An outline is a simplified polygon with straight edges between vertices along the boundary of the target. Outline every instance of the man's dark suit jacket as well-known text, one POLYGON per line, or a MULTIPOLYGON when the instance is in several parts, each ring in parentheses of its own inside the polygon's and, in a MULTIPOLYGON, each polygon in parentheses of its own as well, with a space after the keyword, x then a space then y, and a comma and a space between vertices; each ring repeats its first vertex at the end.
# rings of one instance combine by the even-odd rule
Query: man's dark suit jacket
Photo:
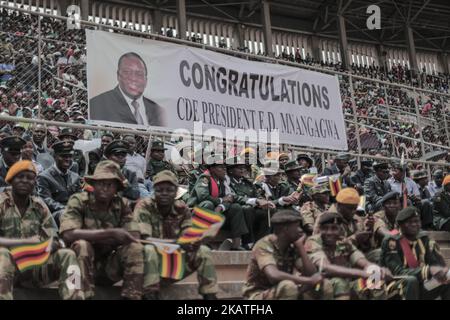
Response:
MULTIPOLYGON (((137 124, 136 119, 130 109, 118 86, 114 87, 116 88, 96 96, 90 100, 90 120, 99 120, 123 123, 137 124)), ((165 110, 155 102, 145 97, 143 97, 144 104, 149 125, 152 126, 166 126, 165 110)))

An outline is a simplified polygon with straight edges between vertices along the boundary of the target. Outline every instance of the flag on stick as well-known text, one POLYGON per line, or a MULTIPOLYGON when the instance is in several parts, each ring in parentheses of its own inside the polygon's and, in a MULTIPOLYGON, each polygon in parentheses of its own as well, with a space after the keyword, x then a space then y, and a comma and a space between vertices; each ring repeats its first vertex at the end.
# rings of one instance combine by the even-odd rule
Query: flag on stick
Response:
POLYGON ((11 255, 15 262, 17 266, 18 270, 22 272, 42 265, 46 263, 50 255, 52 241, 52 237, 47 240, 36 244, 28 245, 23 245, 12 247, 10 250, 11 255))

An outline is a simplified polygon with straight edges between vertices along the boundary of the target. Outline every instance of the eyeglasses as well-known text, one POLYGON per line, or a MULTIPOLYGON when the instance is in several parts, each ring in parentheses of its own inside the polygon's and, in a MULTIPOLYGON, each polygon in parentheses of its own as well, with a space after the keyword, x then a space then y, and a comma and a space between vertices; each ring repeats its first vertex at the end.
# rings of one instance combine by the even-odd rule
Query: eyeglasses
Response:
POLYGON ((139 78, 144 78, 146 77, 146 73, 143 71, 139 71, 125 70, 121 70, 118 72, 122 75, 121 76, 128 78, 134 77, 139 78))

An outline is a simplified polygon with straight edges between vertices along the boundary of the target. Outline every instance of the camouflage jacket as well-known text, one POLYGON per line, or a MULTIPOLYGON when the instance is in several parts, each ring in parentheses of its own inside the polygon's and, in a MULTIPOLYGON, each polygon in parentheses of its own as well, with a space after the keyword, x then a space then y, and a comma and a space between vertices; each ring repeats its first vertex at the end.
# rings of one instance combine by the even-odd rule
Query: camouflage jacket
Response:
POLYGON ((160 161, 158 160, 150 159, 147 165, 146 172, 146 177, 151 178, 157 174, 158 173, 164 170, 169 170, 176 174, 177 173, 175 169, 172 164, 164 160, 160 161))
POLYGON ((41 240, 45 240, 52 236, 57 236, 57 228, 52 216, 46 204, 38 197, 31 196, 29 205, 23 217, 18 210, 14 202, 11 191, 7 191, 0 193, 0 237, 13 238, 26 238, 38 235, 41 237, 41 240))
POLYGON ((329 205, 325 205, 324 209, 320 209, 318 205, 313 201, 308 201, 310 202, 307 202, 301 207, 300 212, 303 219, 303 224, 305 225, 309 225, 307 224, 314 226, 317 219, 323 212, 327 211, 330 207, 329 205))

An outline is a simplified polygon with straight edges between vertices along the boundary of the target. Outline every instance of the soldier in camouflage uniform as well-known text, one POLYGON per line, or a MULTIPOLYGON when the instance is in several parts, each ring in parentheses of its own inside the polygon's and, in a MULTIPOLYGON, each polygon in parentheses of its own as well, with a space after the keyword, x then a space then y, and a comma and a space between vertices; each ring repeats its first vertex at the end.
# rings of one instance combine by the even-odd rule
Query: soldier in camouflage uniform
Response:
POLYGON ((442 185, 442 190, 436 193, 433 199, 435 213, 434 215, 433 222, 436 230, 450 231, 450 175, 447 175, 444 179, 442 185))
MULTIPOLYGON (((136 206, 134 212, 134 218, 139 224, 139 231, 143 239, 150 237, 158 239, 171 240, 176 240, 181 234, 183 230, 191 226, 191 214, 189 209, 182 200, 175 200, 178 187, 178 181, 176 176, 172 171, 164 170, 155 175, 153 179, 155 192, 154 196, 142 199, 136 206)), ((197 243, 188 245, 181 245, 181 249, 185 254, 185 269, 184 278, 196 271, 199 284, 199 293, 206 299, 215 299, 218 291, 215 268, 212 261, 210 249, 206 246, 197 243)), ((145 274, 144 285, 146 298, 151 299, 157 299, 161 281, 165 283, 170 283, 176 281, 169 279, 160 279, 160 268, 161 260, 154 245, 145 245, 145 274)))
MULTIPOLYGON (((59 294, 62 299, 84 299, 84 295, 82 290, 68 286, 69 278, 72 274, 71 270, 80 269, 74 252, 68 249, 61 248, 57 235, 56 225, 48 208, 40 198, 31 195, 36 183, 36 170, 31 161, 25 160, 18 162, 11 167, 5 180, 11 184, 12 189, 0 194, 0 299, 13 299, 13 285, 20 285, 24 287, 42 287, 57 279, 59 286, 59 294), (17 268, 8 248, 12 246, 34 244, 44 241, 53 236, 50 258, 42 266, 19 273, 17 268)), ((85 274, 80 273, 82 281, 85 274)))
POLYGON ((246 166, 239 157, 235 157, 232 161, 227 161, 227 169, 230 187, 237 196, 236 202, 242 206, 244 213, 249 233, 243 237, 243 242, 246 246, 257 241, 269 233, 268 216, 268 209, 274 209, 275 205, 271 202, 259 197, 257 188, 249 179, 245 177, 246 170, 246 166))
POLYGON ((243 295, 245 299, 262 300, 294 300, 299 299, 306 293, 312 292, 313 288, 322 281, 321 275, 317 273, 317 270, 308 257, 304 248, 305 235, 303 237, 300 227, 301 218, 296 212, 289 210, 281 210, 274 214, 271 220, 273 227, 274 233, 266 236, 258 241, 253 248, 251 260, 247 270, 247 279, 243 289, 243 295), (301 272, 300 276, 295 274, 294 271, 301 272))
MULTIPOLYGON (((386 297, 385 290, 385 285, 378 290, 368 290, 368 288, 358 287, 358 281, 353 281, 357 279, 368 279, 370 275, 366 270, 371 264, 365 257, 363 253, 354 246, 351 241, 342 237, 342 229, 343 218, 338 213, 329 211, 322 214, 319 219, 320 234, 314 235, 308 238, 305 247, 308 254, 313 263, 326 274, 327 278, 322 289, 323 298, 328 299, 349 300, 352 294, 361 299, 382 299, 386 297)), ((390 271, 382 269, 381 276, 381 280, 390 280, 390 271)))
POLYGON ((421 219, 418 210, 414 207, 407 207, 398 213, 396 220, 400 228, 400 233, 386 237, 382 244, 381 265, 385 266, 390 269, 395 276, 401 276, 404 278, 396 281, 389 287, 391 296, 396 293, 404 299, 408 300, 429 299, 435 299, 439 297, 444 300, 450 300, 450 287, 449 280, 446 275, 449 269, 446 265, 437 245, 434 241, 430 240, 426 233, 421 231, 421 219), (433 278, 442 283, 436 288, 429 291, 424 288, 424 283, 433 278))
POLYGON ((219 154, 206 159, 206 165, 208 170, 199 177, 190 195, 188 206, 191 207, 197 206, 218 212, 222 212, 226 218, 223 228, 229 230, 232 241, 231 250, 242 250, 241 243, 241 236, 247 234, 248 230, 242 208, 236 201, 237 197, 225 180, 226 168, 223 158, 219 154))
POLYGON ((93 175, 85 177, 86 182, 93 187, 93 192, 83 192, 73 195, 69 200, 65 210, 61 217, 60 233, 65 241, 75 252, 82 271, 86 276, 82 284, 86 298, 93 298, 95 284, 111 285, 123 279, 121 296, 126 299, 141 299, 143 294, 144 266, 144 247, 137 241, 141 236, 137 233, 130 233, 138 228, 132 218, 132 212, 126 199, 119 196, 118 191, 124 188, 125 179, 118 165, 112 161, 106 160, 99 163, 93 175))
POLYGON ((176 174, 176 171, 172 164, 164 160, 164 153, 166 149, 163 141, 153 141, 151 145, 150 159, 147 165, 146 173, 146 177, 151 179, 158 173, 164 170, 169 170, 176 174))
POLYGON ((305 203, 301 208, 300 212, 303 219, 303 228, 305 232, 309 235, 313 234, 315 230, 314 229, 318 218, 323 212, 327 211, 330 207, 330 191, 328 185, 316 185, 311 188, 310 192, 312 200, 305 203))

